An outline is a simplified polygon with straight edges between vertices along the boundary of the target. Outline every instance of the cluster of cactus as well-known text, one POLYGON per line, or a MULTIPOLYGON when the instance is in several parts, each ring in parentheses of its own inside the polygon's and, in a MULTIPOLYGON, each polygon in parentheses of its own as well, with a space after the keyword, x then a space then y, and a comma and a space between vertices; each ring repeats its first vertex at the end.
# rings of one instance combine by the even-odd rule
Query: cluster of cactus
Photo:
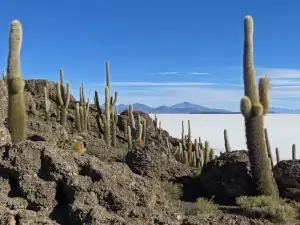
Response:
POLYGON ((270 164, 265 140, 264 125, 264 117, 268 112, 270 103, 269 94, 269 81, 267 76, 260 78, 259 83, 259 88, 256 87, 256 79, 253 56, 253 20, 251 16, 246 16, 244 20, 244 47, 243 64, 244 96, 241 100, 241 112, 245 119, 246 137, 252 174, 258 193, 264 195, 278 196, 279 192, 272 173, 270 169, 270 164))
MULTIPOLYGON (((119 93, 115 92, 115 96, 114 98, 110 96, 110 75, 109 64, 110 63, 106 62, 106 79, 105 96, 105 100, 104 113, 101 107, 99 101, 98 93, 96 90, 95 93, 94 100, 96 105, 98 114, 97 113, 96 119, 99 131, 99 136, 101 137, 103 132, 104 134, 104 139, 105 143, 109 146, 111 146, 111 140, 110 136, 111 134, 111 123, 116 124, 117 124, 117 121, 113 119, 115 114, 117 115, 116 111, 114 115, 114 110, 117 100, 118 94, 119 93)), ((116 139, 115 134, 116 136, 116 131, 114 130, 112 133, 114 134, 113 138, 114 138, 113 144, 117 143, 115 142, 116 139)), ((113 125, 112 128, 116 129, 116 125, 113 125)))
MULTIPOLYGON (((184 123, 182 120, 182 137, 181 141, 177 147, 175 149, 174 153, 173 153, 177 160, 187 165, 197 168, 201 169, 204 165, 212 160, 214 160, 216 156, 215 155, 214 149, 210 148, 209 146, 209 142, 207 141, 203 144, 200 137, 198 139, 194 139, 194 142, 192 142, 190 121, 188 121, 188 135, 185 135, 184 128, 184 123)), ((168 151, 172 151, 172 147, 167 138, 166 142, 167 142, 168 151)))
POLYGON ((162 132, 161 121, 158 121, 158 119, 155 113, 155 117, 153 121, 153 122, 155 129, 156 130, 158 135, 161 136, 162 134, 162 132))
POLYGON ((136 125, 135 120, 133 112, 133 107, 130 103, 128 111, 128 122, 125 118, 124 131, 124 135, 128 134, 127 135, 128 145, 128 150, 130 150, 134 148, 135 146, 144 144, 146 141, 146 130, 147 126, 146 119, 142 118, 139 113, 137 117, 137 123, 136 125))
POLYGON ((83 83, 80 87, 80 98, 79 103, 76 103, 75 111, 75 115, 76 127, 79 133, 88 133, 90 129, 89 120, 89 111, 90 103, 89 105, 89 100, 88 98, 86 103, 84 93, 84 88, 83 83))

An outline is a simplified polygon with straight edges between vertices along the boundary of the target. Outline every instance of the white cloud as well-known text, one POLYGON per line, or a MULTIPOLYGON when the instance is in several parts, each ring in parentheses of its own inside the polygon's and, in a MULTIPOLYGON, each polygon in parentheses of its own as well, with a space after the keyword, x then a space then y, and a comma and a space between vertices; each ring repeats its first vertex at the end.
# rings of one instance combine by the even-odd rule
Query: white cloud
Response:
POLYGON ((201 75, 199 76, 203 75, 207 75, 211 73, 203 72, 192 72, 187 74, 198 76, 201 75))
POLYGON ((180 72, 172 71, 167 71, 169 72, 164 72, 152 73, 149 75, 175 75, 180 74, 180 72))

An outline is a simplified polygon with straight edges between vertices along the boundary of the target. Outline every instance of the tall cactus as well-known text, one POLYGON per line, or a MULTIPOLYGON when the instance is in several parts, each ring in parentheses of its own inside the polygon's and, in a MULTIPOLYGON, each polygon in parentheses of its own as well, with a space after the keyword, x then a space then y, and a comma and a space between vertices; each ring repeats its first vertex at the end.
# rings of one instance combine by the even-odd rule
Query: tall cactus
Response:
POLYGON ((97 124, 100 132, 99 132, 100 134, 103 129, 104 133, 104 139, 105 143, 109 146, 111 146, 110 137, 112 120, 111 119, 114 107, 115 107, 117 100, 118 94, 119 93, 115 92, 115 96, 114 98, 110 96, 110 75, 109 64, 110 63, 106 62, 106 77, 105 98, 105 105, 104 114, 101 108, 99 102, 98 93, 96 90, 95 93, 94 99, 97 107, 98 114, 96 117, 97 124))
POLYGON ((266 115, 269 109, 269 81, 267 77, 260 78, 258 91, 255 83, 256 79, 253 56, 253 20, 251 16, 246 16, 244 19, 244 44, 243 67, 244 91, 245 95, 241 100, 241 111, 245 119, 246 136, 248 151, 249 149, 249 157, 253 178, 257 186, 257 190, 259 194, 265 195, 278 196, 278 189, 270 169, 269 164, 264 133, 264 115, 266 115))
POLYGON ((57 82, 56 85, 57 103, 58 108, 60 113, 60 124, 65 127, 68 114, 68 110, 70 99, 70 85, 68 82, 66 88, 67 89, 67 93, 65 95, 64 82, 64 75, 62 67, 60 70, 60 82, 57 82))
POLYGON ((89 113, 89 100, 88 98, 86 103, 85 99, 84 94, 84 88, 83 83, 80 87, 80 99, 79 103, 76 103, 76 108, 75 112, 76 124, 77 130, 82 133, 88 133, 89 113))
POLYGON ((44 88, 44 95, 45 111, 45 120, 48 122, 50 120, 50 116, 51 102, 49 99, 48 85, 47 84, 44 88))
POLYGON ((9 49, 7 65, 7 74, 8 96, 8 124, 11 137, 13 143, 18 143, 18 142, 26 140, 27 136, 26 121, 26 117, 24 93, 24 89, 25 83, 23 78, 21 74, 20 61, 20 54, 22 42, 22 26, 20 22, 16 20, 13 20, 10 26, 9 43, 9 49))

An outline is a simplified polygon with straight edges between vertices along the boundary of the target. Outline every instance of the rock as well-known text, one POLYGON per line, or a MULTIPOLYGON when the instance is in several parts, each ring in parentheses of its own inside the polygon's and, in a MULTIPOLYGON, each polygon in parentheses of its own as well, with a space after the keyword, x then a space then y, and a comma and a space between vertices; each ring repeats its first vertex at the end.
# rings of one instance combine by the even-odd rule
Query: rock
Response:
MULTIPOLYGON (((45 80, 41 79, 28 79, 30 80, 25 80, 25 91, 30 93, 36 98, 34 99, 44 98, 44 87, 46 86, 48 87, 49 99, 53 100, 51 101, 56 101, 56 86, 55 82, 45 80)), ((74 102, 75 100, 74 96, 71 95, 70 97, 70 101, 74 102)), ((58 73, 58 78, 59 76, 59 71, 58 73)))
POLYGON ((277 183, 281 198, 286 198, 300 202, 300 160, 282 160, 274 166, 273 170, 273 174, 277 183))
POLYGON ((67 151, 45 142, 24 141, 15 145, 7 145, 0 147, 0 207, 4 207, 5 213, 0 212, 3 223, 30 224, 122 224, 169 224, 180 225, 176 221, 177 208, 173 206, 166 194, 158 182, 154 180, 150 180, 133 173, 125 164, 117 162, 104 162, 93 156, 86 154, 75 154, 71 151, 67 151))
POLYGON ((125 162, 134 173, 141 175, 159 179, 160 180, 175 180, 180 177, 187 176, 194 176, 197 171, 179 162, 171 155, 167 155, 167 149, 161 146, 153 145, 149 143, 144 146, 138 146, 131 151, 129 151, 125 157, 125 162))
POLYGON ((235 198, 244 195, 252 195, 256 193, 250 169, 250 164, 247 151, 233 151, 228 153, 226 152, 216 159, 204 165, 200 176, 200 180, 203 194, 210 198, 213 196, 215 201, 222 204, 231 204, 235 202, 235 198))

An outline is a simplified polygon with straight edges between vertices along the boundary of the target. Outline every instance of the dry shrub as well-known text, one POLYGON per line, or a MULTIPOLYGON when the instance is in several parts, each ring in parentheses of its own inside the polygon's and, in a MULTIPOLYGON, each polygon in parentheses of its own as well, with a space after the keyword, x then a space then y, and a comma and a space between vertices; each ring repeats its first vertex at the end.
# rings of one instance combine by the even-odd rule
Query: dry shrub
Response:
POLYGON ((198 198, 196 202, 196 203, 186 205, 184 209, 186 215, 189 216, 195 216, 199 215, 204 216, 208 216, 208 217, 217 213, 218 209, 218 205, 213 202, 212 199, 198 198))
POLYGON ((241 207, 244 212, 248 215, 252 217, 257 217, 264 218, 272 220, 276 222, 286 223, 290 222, 296 218, 297 214, 296 209, 290 204, 289 204, 282 199, 278 197, 266 196, 257 196, 253 197, 247 196, 241 196, 236 199, 237 205, 241 207))
POLYGON ((182 195, 182 189, 179 184, 173 183, 175 182, 162 181, 161 184, 161 186, 163 189, 167 194, 169 196, 174 200, 179 200, 182 195))

